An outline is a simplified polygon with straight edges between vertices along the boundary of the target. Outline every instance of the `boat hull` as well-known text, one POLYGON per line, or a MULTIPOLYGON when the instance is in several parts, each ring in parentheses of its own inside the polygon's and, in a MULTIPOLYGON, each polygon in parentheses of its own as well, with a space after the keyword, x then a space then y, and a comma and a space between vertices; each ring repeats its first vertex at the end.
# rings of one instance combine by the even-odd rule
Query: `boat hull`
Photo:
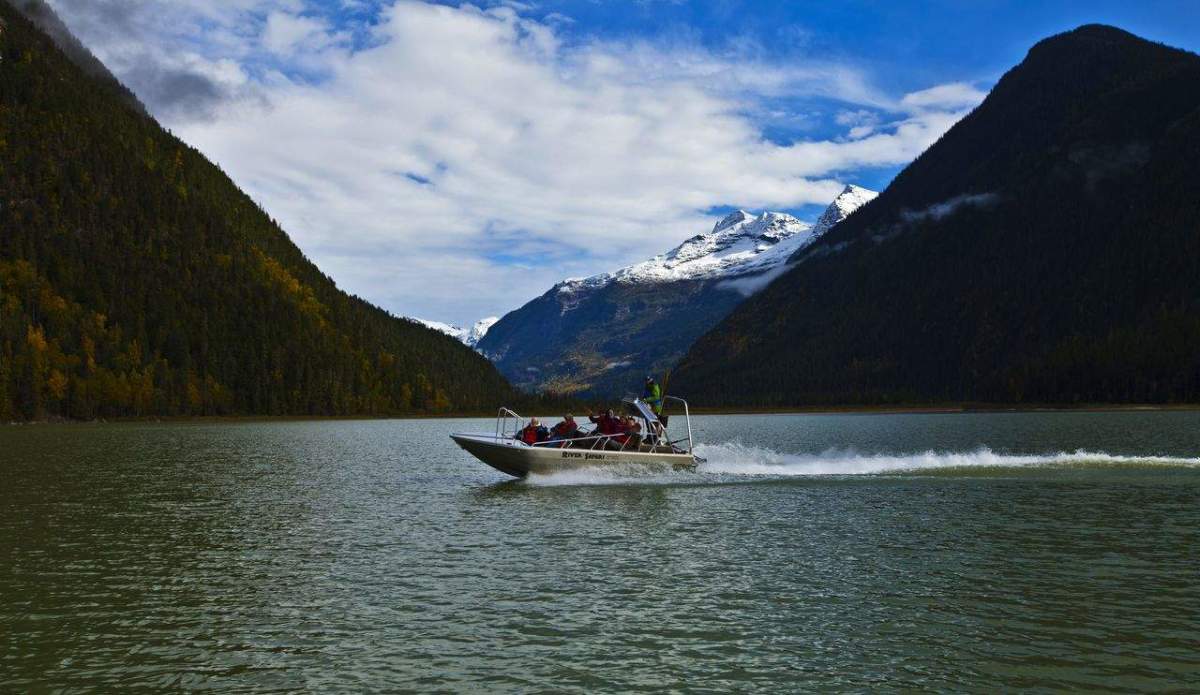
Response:
POLYGON ((585 468, 634 466, 665 470, 694 470, 697 462, 693 455, 685 453, 616 451, 528 446, 522 442, 490 435, 452 434, 451 438, 463 449, 491 467, 512 476, 522 478, 532 474, 552 474, 558 472, 585 468))

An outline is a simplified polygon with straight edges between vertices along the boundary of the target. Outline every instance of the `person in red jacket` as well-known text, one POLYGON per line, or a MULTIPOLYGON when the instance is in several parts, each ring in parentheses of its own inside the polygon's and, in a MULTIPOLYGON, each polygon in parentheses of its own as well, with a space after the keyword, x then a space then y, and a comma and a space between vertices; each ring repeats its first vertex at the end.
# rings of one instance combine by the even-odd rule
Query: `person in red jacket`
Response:
MULTIPOLYGON (((589 413, 589 420, 597 425, 593 433, 595 435, 604 435, 613 436, 621 433, 622 427, 620 419, 615 417, 613 409, 608 409, 606 412, 598 416, 593 413, 589 413)), ((617 447, 612 439, 605 440, 600 440, 605 448, 612 448, 617 447)))
POLYGON ((530 419, 529 423, 523 429, 518 432, 517 438, 527 444, 531 445, 540 442, 546 441, 549 437, 549 431, 543 426, 541 426, 538 419, 535 417, 530 419))
POLYGON ((575 421, 572 415, 567 414, 562 421, 551 428, 549 441, 554 442, 562 442, 558 447, 564 447, 569 445, 569 441, 579 436, 578 426, 575 421))
POLYGON ((596 434, 607 435, 613 435, 618 434, 621 430, 621 425, 620 420, 616 418, 612 409, 608 409, 605 413, 598 415, 590 412, 588 420, 597 425, 596 434))

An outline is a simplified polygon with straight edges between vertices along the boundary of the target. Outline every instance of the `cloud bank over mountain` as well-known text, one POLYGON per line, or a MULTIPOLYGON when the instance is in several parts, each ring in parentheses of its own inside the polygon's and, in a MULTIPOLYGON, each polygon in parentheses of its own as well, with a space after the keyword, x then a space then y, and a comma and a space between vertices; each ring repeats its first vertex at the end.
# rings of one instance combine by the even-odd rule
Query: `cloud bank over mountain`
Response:
POLYGON ((982 99, 983 91, 966 83, 937 84, 908 94, 891 94, 852 62, 833 60, 778 61, 771 46, 740 35, 719 46, 687 39, 601 38, 582 34, 562 15, 535 16, 516 7, 443 6, 416 2, 319 4, 292 0, 234 0, 217 4, 190 0, 52 0, 65 22, 164 123, 221 165, 277 219, 307 254, 348 290, 394 311, 461 323, 517 306, 563 276, 587 275, 636 260, 717 221, 722 206, 788 210, 829 201, 856 170, 907 163, 982 99), (782 120, 801 120, 817 106, 839 130, 782 138, 768 132, 782 120))

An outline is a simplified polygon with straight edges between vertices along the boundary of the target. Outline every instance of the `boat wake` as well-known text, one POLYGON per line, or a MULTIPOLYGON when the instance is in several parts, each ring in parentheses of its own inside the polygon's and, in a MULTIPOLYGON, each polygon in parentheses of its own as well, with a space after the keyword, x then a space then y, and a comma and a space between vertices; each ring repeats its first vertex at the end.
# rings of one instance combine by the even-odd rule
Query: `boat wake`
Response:
POLYGON ((1104 469, 1169 468, 1200 469, 1200 457, 1194 458, 1151 455, 1120 455, 1082 450, 1039 454, 1002 454, 983 448, 968 452, 945 452, 931 451, 907 454, 864 454, 849 450, 830 450, 817 454, 790 454, 735 442, 698 445, 695 454, 707 460, 693 472, 666 472, 641 469, 635 466, 581 469, 546 475, 529 476, 526 483, 536 485, 674 484, 748 481, 759 479, 828 476, 917 475, 962 475, 998 473, 1013 469, 1070 469, 1083 468, 1104 469))
POLYGON ((769 449, 734 443, 697 446, 697 454, 709 460, 698 469, 703 472, 743 475, 799 476, 840 475, 871 475, 948 470, 1029 467, 1138 467, 1151 466, 1200 467, 1200 458, 1153 456, 1130 456, 1084 451, 1024 455, 998 454, 985 447, 969 452, 945 452, 927 451, 922 453, 895 455, 881 454, 865 455, 852 451, 831 450, 818 454, 783 454, 769 449))

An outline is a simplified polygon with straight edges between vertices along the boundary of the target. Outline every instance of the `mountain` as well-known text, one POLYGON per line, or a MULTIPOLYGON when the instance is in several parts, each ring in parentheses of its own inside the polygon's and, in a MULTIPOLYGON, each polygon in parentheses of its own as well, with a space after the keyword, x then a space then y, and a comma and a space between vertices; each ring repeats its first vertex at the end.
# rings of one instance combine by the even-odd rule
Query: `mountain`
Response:
POLYGON ((341 290, 302 254, 277 224, 212 163, 160 127, 130 102, 128 92, 107 74, 81 68, 51 38, 8 2, 0 2, 0 420, 64 417, 225 414, 407 414, 490 409, 512 397, 512 389, 486 359, 449 337, 393 316, 341 290))
POLYGON ((693 345, 674 373, 672 388, 705 405, 777 407, 816 404, 967 402, 1009 403, 1200 402, 1200 161, 1200 57, 1105 26, 1090 25, 1041 41, 998 82, 985 101, 903 171, 876 200, 799 253, 795 267, 737 309, 693 345))
POLYGON ((405 317, 410 320, 453 337, 469 347, 474 348, 488 331, 500 318, 495 316, 482 319, 474 323, 469 329, 446 323, 412 317, 405 317))
POLYGON ((48 36, 70 61, 89 75, 107 83, 111 89, 116 90, 128 104, 144 115, 147 114, 145 107, 130 90, 124 87, 100 60, 93 54, 73 35, 51 7, 42 0, 0 0, 8 2, 48 36))
POLYGON ((493 315, 476 321, 467 332, 463 342, 471 347, 476 347, 488 332, 501 318, 493 315))
POLYGON ((856 186, 847 186, 813 226, 782 213, 766 212, 756 216, 740 210, 723 218, 710 232, 694 236, 667 253, 611 273, 565 281, 496 322, 477 345, 515 385, 528 389, 551 389, 557 392, 616 397, 626 390, 639 387, 645 373, 661 373, 682 356, 689 345, 747 297, 765 286, 787 268, 789 259, 877 194, 856 186))

